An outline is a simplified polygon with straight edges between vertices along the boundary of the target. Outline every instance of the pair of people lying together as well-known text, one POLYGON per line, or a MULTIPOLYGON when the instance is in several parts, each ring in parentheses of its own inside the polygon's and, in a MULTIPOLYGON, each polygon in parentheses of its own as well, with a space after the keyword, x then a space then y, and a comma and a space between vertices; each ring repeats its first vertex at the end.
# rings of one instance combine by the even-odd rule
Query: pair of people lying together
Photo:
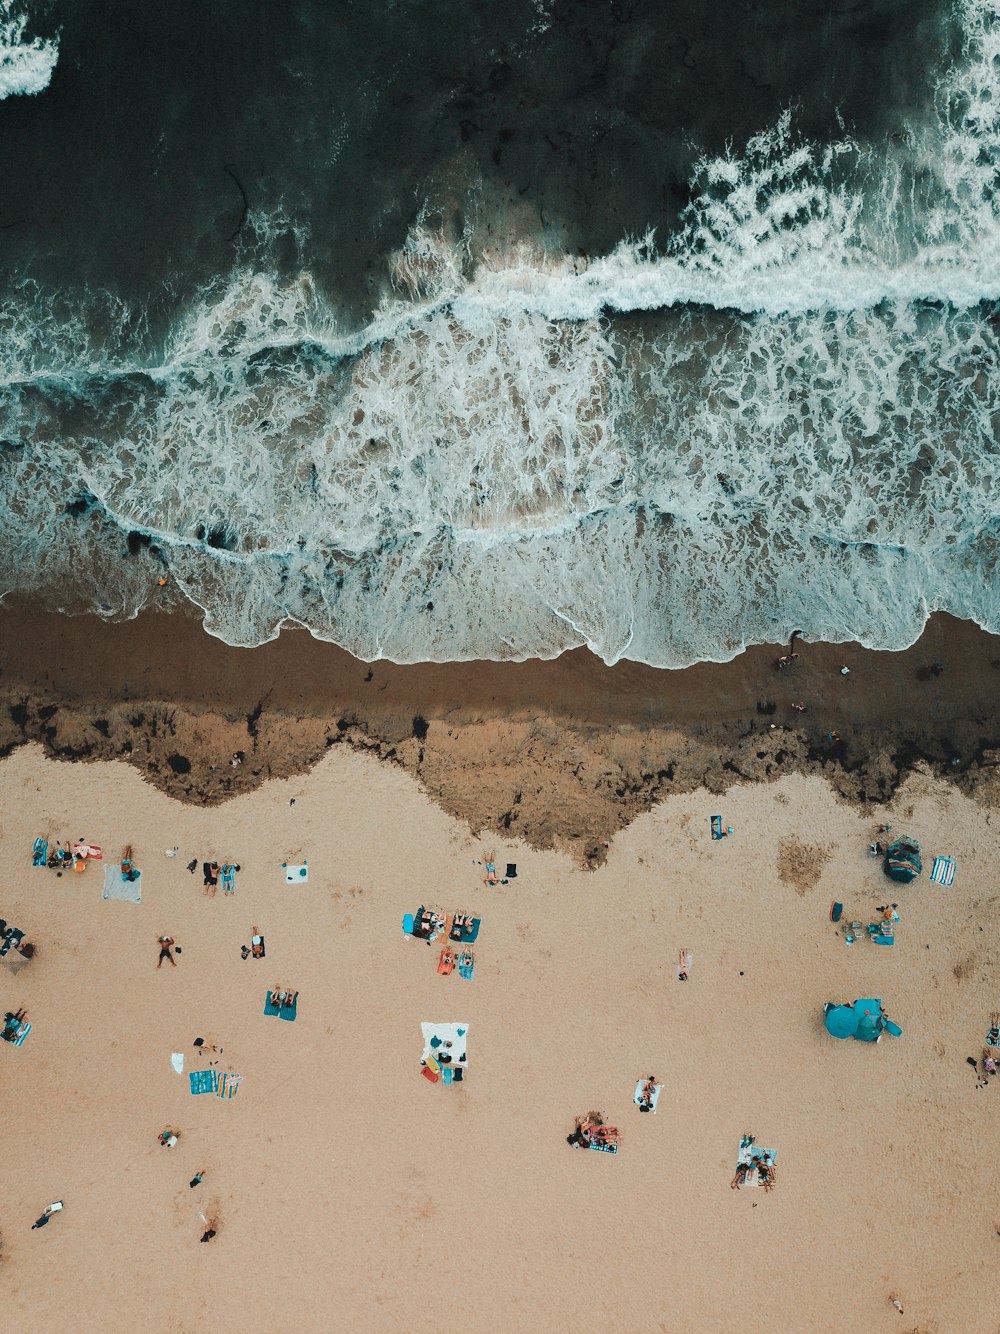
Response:
POLYGON ((293 1006, 297 1000, 298 991, 283 991, 276 987, 269 992, 269 1003, 276 1008, 284 1008, 293 1006))

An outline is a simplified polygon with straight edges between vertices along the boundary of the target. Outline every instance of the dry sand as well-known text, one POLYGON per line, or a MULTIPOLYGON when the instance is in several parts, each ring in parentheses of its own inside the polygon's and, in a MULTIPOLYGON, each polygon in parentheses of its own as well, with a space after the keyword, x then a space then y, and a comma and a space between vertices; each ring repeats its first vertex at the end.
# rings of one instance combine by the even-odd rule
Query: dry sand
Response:
POLYGON ((821 778, 794 775, 712 796, 700 790, 667 798, 616 838, 604 866, 585 872, 567 854, 496 840, 497 861, 517 861, 519 876, 506 887, 482 888, 482 842, 433 803, 406 772, 338 747, 307 775, 269 783, 215 809, 182 804, 159 792, 126 763, 59 764, 24 745, 2 761, 3 916, 27 930, 39 953, 15 978, 0 968, 5 1008, 25 1004, 34 1027, 23 1049, 3 1045, 5 1182, 0 1217, 6 1327, 85 1331, 346 1330, 705 1331, 996 1331, 998 1081, 979 1089, 965 1057, 980 1054, 996 987, 997 829, 994 814, 935 776, 911 774, 888 810, 851 808, 821 778), (102 902, 100 866, 64 877, 29 866, 34 834, 91 838, 111 854, 130 841, 143 871, 142 904, 102 902), (437 950, 402 936, 400 919, 423 901, 482 915, 474 981, 436 976, 437 950), (879 816, 959 861, 954 888, 891 886, 865 850, 879 816), (469 1021, 469 1071, 463 1087, 431 1087, 419 1074, 421 1019, 469 1021), (822 1002, 879 994, 905 1036, 870 1046, 825 1035, 822 1002), (203 1035, 246 1080, 233 1101, 191 1096, 169 1061, 203 1035), (847 947, 827 918, 833 898, 865 922, 890 897, 902 906, 895 948, 847 947), (729 1190, 742 1131, 779 1152, 776 1190, 729 1190), (617 1158, 568 1148, 574 1115, 598 1106, 623 1130, 617 1158), (210 854, 242 863, 235 897, 206 897, 184 863, 210 854), (264 991, 275 982, 301 990, 295 1024, 262 1016, 264 991), (641 1116, 630 1100, 636 1077, 652 1073, 665 1084, 657 1115, 641 1116), (183 947, 177 968, 156 968, 156 936, 167 931, 183 947), (279 863, 308 856, 310 883, 286 888, 279 863), (267 938, 266 962, 240 958, 255 922, 267 938), (718 810, 736 834, 718 844, 708 838, 708 818, 718 810), (30 1222, 57 1197, 66 1209, 38 1232, 30 1222), (215 1241, 200 1246, 201 1210, 221 1221, 215 1241), (674 979, 679 948, 695 955, 690 982, 674 979), (160 1149, 155 1136, 168 1124, 181 1132, 176 1148, 160 1149))

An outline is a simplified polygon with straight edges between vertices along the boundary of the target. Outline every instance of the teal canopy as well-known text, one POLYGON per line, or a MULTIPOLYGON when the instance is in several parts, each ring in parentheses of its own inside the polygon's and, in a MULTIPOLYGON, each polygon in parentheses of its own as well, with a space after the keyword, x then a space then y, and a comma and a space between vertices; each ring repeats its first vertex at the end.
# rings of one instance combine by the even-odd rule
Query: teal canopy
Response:
POLYGON ((858 1019, 856 1031, 854 1035, 857 1040, 868 1042, 876 1041, 881 1031, 882 1008, 880 999, 872 998, 856 1000, 853 1007, 858 1019))
POLYGON ((845 1005, 835 1005, 829 1004, 826 1009, 825 1024, 828 1032, 837 1039, 845 1039, 856 1035, 859 1021, 859 1017, 853 1007, 845 1005))

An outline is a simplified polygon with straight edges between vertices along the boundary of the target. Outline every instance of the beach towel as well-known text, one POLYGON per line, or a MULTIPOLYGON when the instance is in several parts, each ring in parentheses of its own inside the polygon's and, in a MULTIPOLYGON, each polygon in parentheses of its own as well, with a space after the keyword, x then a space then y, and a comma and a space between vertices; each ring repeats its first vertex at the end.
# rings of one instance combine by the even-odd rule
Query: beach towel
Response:
POLYGON ((437 968, 438 975, 449 976, 454 969, 456 960, 454 953, 450 948, 446 947, 441 951, 437 968))
POLYGON ((721 815, 712 815, 710 819, 711 836, 713 840, 720 840, 725 836, 722 826, 721 815))
POLYGON ((615 1154, 618 1152, 619 1145, 617 1138, 611 1139, 599 1139, 592 1137, 588 1146, 592 1150, 615 1154))
POLYGON ((461 956, 458 966, 459 976, 466 980, 472 980, 474 975, 474 968, 475 964, 474 957, 469 951, 461 956))
MULTIPOLYGON (((478 936, 481 923, 481 919, 471 918, 471 925, 464 921, 460 923, 453 919, 449 935, 449 939, 458 943, 469 944, 474 943, 478 936)), ((469 914, 460 914, 465 919, 469 914)))
POLYGON ((771 1149, 764 1149, 757 1145, 753 1136, 744 1135, 741 1139, 737 1163, 749 1167, 744 1183, 755 1188, 760 1186, 758 1165, 762 1163, 772 1166, 776 1160, 776 1151, 771 1149))
POLYGON ((20 1026, 17 1036, 11 1040, 12 1045, 19 1047, 23 1045, 32 1028, 30 1023, 23 1021, 20 1026))
MULTIPOLYGON (((650 1101, 650 1112, 655 1114, 663 1084, 657 1084, 654 1087, 650 1101)), ((642 1091, 646 1081, 641 1078, 637 1081, 633 1100, 636 1105, 643 1106, 642 1091)))
POLYGON ((412 914, 405 914, 402 923, 402 927, 405 934, 412 936, 414 933, 414 918, 412 914))
POLYGON ((830 920, 835 923, 840 921, 843 910, 843 904, 835 901, 831 905, 830 920))
POLYGON ((954 881, 957 864, 954 858, 947 856, 939 856, 934 859, 933 867, 930 876, 931 881, 945 887, 951 886, 954 881))
POLYGON ((282 863, 285 874, 285 879, 286 883, 305 883, 308 879, 308 871, 307 862, 300 864, 282 863))
POLYGON ((235 1096, 243 1080, 243 1076, 230 1072, 223 1072, 218 1077, 216 1092, 216 1097, 230 1099, 235 1096))
POLYGON ((275 1006, 271 1003, 271 992, 269 989, 265 996, 265 1004, 263 1012, 265 1016, 277 1016, 280 1012, 279 1007, 275 1006))
POLYGON ((442 1082, 447 1086, 452 1084, 454 1079, 454 1070, 449 1066, 445 1066, 441 1071, 442 1082))
POLYGON ((421 1028, 424 1040, 422 1059, 425 1065, 437 1067, 442 1055, 448 1055, 451 1059, 443 1065, 466 1065, 468 1023, 458 1023, 421 1022, 421 1028))
POLYGON ((141 872, 134 870, 134 880, 127 880, 123 878, 120 864, 108 864, 104 868, 104 877, 103 900, 111 899, 123 901, 136 902, 141 901, 141 872))
POLYGON ((279 1017, 290 1022, 294 1022, 297 1016, 297 995, 295 999, 291 1004, 283 1004, 278 1012, 279 1017))
POLYGON ((231 865, 225 865, 221 867, 220 876, 220 882, 225 893, 230 894, 235 893, 235 868, 231 865))
POLYGON ((34 841, 32 855, 32 866, 38 866, 45 867, 47 863, 48 841, 40 837, 36 837, 34 841))
POLYGON ((92 845, 85 843, 72 844, 72 852, 79 858, 87 858, 100 860, 103 856, 101 847, 97 845, 92 845))
POLYGON ((179 1074, 182 1074, 184 1069, 184 1053, 173 1053, 171 1056, 171 1061, 173 1069, 179 1074))
POLYGON ((425 1066, 421 1070, 421 1075, 427 1079, 430 1083, 437 1083, 439 1080, 439 1075, 435 1073, 425 1066))
POLYGON ((191 1095, 199 1095, 217 1092, 219 1077, 217 1071, 211 1069, 200 1071, 193 1071, 189 1073, 189 1082, 191 1095))

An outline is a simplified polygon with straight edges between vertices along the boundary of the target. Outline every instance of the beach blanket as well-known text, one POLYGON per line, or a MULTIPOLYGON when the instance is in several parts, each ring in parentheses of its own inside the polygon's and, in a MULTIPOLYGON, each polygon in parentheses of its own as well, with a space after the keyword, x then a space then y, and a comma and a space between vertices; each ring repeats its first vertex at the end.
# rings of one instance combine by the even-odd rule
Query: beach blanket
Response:
POLYGON ((474 975, 474 970, 475 964, 474 957, 470 952, 460 956, 458 967, 458 973, 463 979, 472 980, 474 975))
POLYGON ((171 1063, 174 1070, 177 1074, 182 1074, 184 1069, 184 1053, 173 1053, 171 1056, 171 1063))
MULTIPOLYGON (((650 1101, 650 1111, 655 1114, 663 1084, 657 1084, 654 1087, 650 1101)), ((643 1106, 643 1101, 641 1095, 646 1081, 641 1078, 637 1081, 633 1100, 636 1105, 643 1106)))
POLYGON ((189 1074, 190 1091, 192 1095, 199 1095, 217 1092, 219 1077, 217 1071, 211 1070, 193 1071, 189 1074))
POLYGON ((120 864, 106 864, 104 868, 104 877, 103 900, 113 899, 122 901, 139 902, 141 898, 141 872, 134 870, 135 880, 128 880, 123 878, 120 864))
POLYGON ((282 865, 285 872, 285 879, 286 883, 305 883, 308 879, 308 871, 307 862, 301 864, 283 863, 282 865))
POLYGON ((272 1004, 270 998, 272 993, 269 989, 265 995, 265 1004, 263 1012, 265 1016, 278 1016, 280 1012, 280 1008, 272 1004))
POLYGON ((744 1135, 741 1139, 738 1157, 738 1165, 744 1165, 749 1168, 745 1180, 745 1184, 755 1188, 760 1186, 758 1164, 765 1163, 770 1166, 774 1164, 776 1159, 776 1150, 762 1148, 756 1144, 753 1137, 744 1135))
POLYGON ((711 836, 713 840, 720 840, 725 836, 722 826, 721 815, 714 815, 710 817, 711 836))
POLYGON ((947 856, 939 856, 934 859, 933 867, 930 876, 931 881, 945 887, 951 886, 954 881, 957 864, 954 858, 947 856))
POLYGON ((216 1097, 230 1099, 234 1097, 243 1081, 243 1076, 230 1072, 224 1072, 219 1075, 216 1090, 216 1097))
POLYGON ((278 1012, 280 1018, 290 1022, 294 1022, 297 1016, 297 996, 291 1005, 282 1005, 278 1012))
POLYGON ((32 855, 32 865, 38 867, 38 866, 45 867, 47 864, 48 841, 40 837, 36 837, 34 841, 32 855))
POLYGON ((424 1040, 422 1059, 425 1065, 449 1065, 466 1064, 468 1023, 459 1023, 421 1022, 421 1028, 424 1040), (443 1056, 451 1057, 449 1061, 442 1061, 443 1056))
POLYGON ((220 873, 220 882, 225 893, 230 894, 235 893, 235 870, 233 866, 229 864, 222 866, 220 873))
POLYGON ((11 1040, 12 1045, 19 1047, 23 1045, 33 1026, 26 1021, 22 1021, 17 1036, 11 1040))

